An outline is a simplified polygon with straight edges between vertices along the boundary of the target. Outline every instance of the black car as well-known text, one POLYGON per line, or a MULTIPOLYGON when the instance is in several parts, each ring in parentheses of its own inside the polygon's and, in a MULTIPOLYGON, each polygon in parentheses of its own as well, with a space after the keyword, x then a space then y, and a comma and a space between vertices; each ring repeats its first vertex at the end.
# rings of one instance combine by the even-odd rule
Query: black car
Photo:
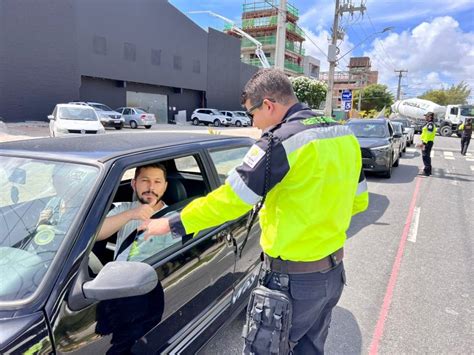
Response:
POLYGON ((222 185, 228 172, 241 161, 254 141, 248 138, 193 134, 147 132, 109 135, 51 139, 38 139, 0 144, 0 216, 0 353, 79 353, 83 354, 196 352, 227 322, 240 313, 246 305, 251 288, 255 285, 260 265, 259 227, 255 224, 241 256, 239 250, 246 233, 246 216, 201 232, 195 236, 184 236, 176 242, 141 262, 113 261, 115 241, 111 239, 95 242, 98 231, 114 202, 134 200, 131 181, 135 167, 157 161, 167 167, 168 187, 163 199, 174 210, 179 210, 190 201, 222 185), (53 223, 39 225, 38 221, 46 211, 57 220, 53 223))
POLYGON ((351 119, 347 124, 358 139, 361 147, 363 162, 363 166, 364 170, 373 172, 380 173, 385 177, 390 178, 392 173, 392 167, 397 167, 399 164, 399 160, 401 152, 401 142, 402 134, 396 134, 390 121, 384 118, 378 119, 351 119))

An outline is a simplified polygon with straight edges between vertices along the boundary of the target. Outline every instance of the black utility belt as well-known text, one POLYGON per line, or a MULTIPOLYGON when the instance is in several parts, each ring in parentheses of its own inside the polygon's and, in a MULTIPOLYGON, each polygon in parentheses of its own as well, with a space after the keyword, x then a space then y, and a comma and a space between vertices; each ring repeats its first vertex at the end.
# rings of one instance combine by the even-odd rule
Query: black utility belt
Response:
POLYGON ((284 274, 300 274, 318 272, 322 272, 327 271, 337 266, 343 259, 344 253, 343 248, 340 249, 324 258, 316 261, 306 262, 298 262, 286 260, 283 260, 279 258, 274 258, 266 254, 264 256, 264 268, 276 272, 284 274))

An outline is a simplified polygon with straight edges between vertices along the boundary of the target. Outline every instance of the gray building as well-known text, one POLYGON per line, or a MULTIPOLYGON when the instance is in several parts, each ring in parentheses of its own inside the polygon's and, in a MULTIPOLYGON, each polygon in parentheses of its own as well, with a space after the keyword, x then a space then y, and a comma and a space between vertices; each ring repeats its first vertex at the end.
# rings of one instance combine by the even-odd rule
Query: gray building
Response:
POLYGON ((205 31, 165 0, 0 0, 0 116, 7 122, 31 120, 46 120, 56 103, 74 101, 94 101, 106 104, 114 108, 127 105, 147 108, 157 115, 159 122, 168 122, 178 111, 185 110, 188 118, 194 109, 200 107, 212 107, 231 110, 240 109, 240 94, 244 84, 258 68, 240 62, 240 40, 213 29, 205 31))

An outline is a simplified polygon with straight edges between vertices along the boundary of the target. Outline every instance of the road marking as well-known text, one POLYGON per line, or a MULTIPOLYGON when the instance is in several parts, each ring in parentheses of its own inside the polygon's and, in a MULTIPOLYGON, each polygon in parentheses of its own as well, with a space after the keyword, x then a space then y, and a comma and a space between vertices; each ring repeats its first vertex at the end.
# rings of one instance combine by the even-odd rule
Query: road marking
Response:
POLYGON ((470 166, 470 168, 473 172, 474 170, 474 166, 470 166))
POLYGON ((416 243, 416 239, 418 230, 420 213, 421 208, 419 207, 415 207, 414 212, 414 217, 410 227, 410 229, 407 240, 414 243, 416 243))
POLYGON ((474 161, 474 158, 466 158, 466 161, 474 161))
POLYGON ((443 157, 447 160, 455 160, 455 157, 451 156, 445 156, 443 157))
POLYGON ((453 156, 453 152, 448 151, 444 151, 443 154, 446 156, 453 156))
POLYGON ((417 149, 415 148, 407 148, 406 151, 409 152, 413 153, 417 151, 417 149))
POLYGON ((385 322, 388 314, 393 294, 401 264, 403 254, 414 213, 418 194, 420 189, 422 178, 417 177, 416 185, 413 194, 405 224, 400 241, 397 253, 393 264, 391 273, 382 305, 369 349, 369 355, 377 355, 379 344, 383 334, 385 322))
POLYGON ((466 156, 472 156, 472 154, 470 153, 466 153, 466 156))
POLYGON ((430 156, 432 159, 435 155, 433 150, 430 155, 430 156))

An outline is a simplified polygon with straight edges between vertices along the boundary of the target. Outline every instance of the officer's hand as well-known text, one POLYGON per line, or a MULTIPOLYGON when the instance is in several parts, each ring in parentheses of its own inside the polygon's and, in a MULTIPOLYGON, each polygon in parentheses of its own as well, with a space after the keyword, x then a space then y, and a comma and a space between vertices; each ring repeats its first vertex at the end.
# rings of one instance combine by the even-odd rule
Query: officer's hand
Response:
POLYGON ((151 237, 158 236, 166 234, 170 232, 170 227, 169 222, 167 218, 158 218, 160 219, 146 220, 138 227, 138 231, 144 230, 145 231, 144 235, 144 239, 147 240, 151 237))
POLYGON ((150 218, 155 212, 151 206, 147 204, 141 204, 141 205, 131 210, 132 219, 137 220, 146 220, 150 218))

